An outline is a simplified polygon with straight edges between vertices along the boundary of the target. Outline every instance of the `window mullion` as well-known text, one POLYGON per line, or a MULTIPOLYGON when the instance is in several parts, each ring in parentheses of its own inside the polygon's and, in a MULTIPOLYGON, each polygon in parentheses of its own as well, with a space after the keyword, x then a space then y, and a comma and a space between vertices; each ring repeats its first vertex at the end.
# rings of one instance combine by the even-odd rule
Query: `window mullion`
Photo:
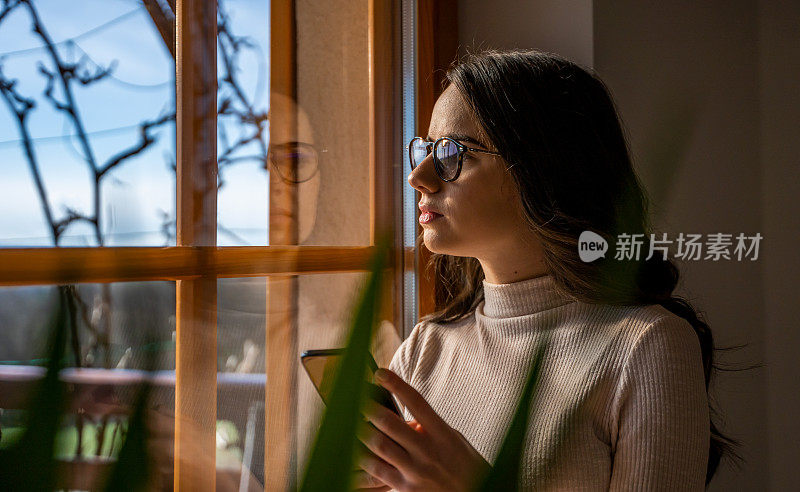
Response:
MULTIPOLYGON (((177 246, 216 246, 217 158, 216 152, 217 124, 216 0, 178 0, 176 10, 176 54, 177 246)), ((174 490, 215 491, 215 471, 216 381, 217 277, 210 274, 197 279, 176 281, 176 357, 174 490)), ((199 254, 196 259, 198 270, 203 271, 203 263, 210 263, 210 254, 199 254)))
MULTIPOLYGON (((298 345, 297 321, 298 281, 296 276, 284 277, 268 277, 267 282, 265 344, 267 386, 265 390, 265 436, 264 475, 266 491, 296 490, 297 418, 297 383, 296 376, 298 345)), ((277 118, 275 110, 279 105, 278 95, 297 102, 297 34, 296 5, 293 0, 271 0, 270 6, 270 111, 273 116, 270 121, 270 134, 286 135, 287 141, 298 141, 298 113, 291 103, 277 118)), ((269 183, 269 245, 296 245, 298 241, 298 199, 297 188, 293 186, 281 186, 277 173, 273 173, 271 167, 269 183), (282 221, 279 215, 281 210, 290 212, 288 220, 282 221)))

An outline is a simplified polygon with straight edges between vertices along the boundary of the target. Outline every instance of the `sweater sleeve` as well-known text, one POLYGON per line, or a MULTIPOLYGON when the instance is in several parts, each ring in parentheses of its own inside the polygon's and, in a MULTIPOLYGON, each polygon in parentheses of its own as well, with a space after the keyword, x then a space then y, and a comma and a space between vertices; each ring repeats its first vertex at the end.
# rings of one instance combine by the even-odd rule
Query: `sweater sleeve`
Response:
MULTIPOLYGON (((410 385, 412 384, 412 377, 419 353, 419 348, 421 344, 421 333, 424 322, 420 322, 414 328, 410 334, 401 344, 394 354, 388 368, 397 374, 410 385)), ((396 397, 395 399, 399 407, 407 421, 413 418, 407 408, 396 397)))
POLYGON ((667 315, 654 322, 636 341, 623 368, 613 406, 617 420, 616 442, 612 442, 613 463, 610 490, 704 490, 709 447, 710 430, 708 402, 699 342, 692 326, 683 318, 667 315))

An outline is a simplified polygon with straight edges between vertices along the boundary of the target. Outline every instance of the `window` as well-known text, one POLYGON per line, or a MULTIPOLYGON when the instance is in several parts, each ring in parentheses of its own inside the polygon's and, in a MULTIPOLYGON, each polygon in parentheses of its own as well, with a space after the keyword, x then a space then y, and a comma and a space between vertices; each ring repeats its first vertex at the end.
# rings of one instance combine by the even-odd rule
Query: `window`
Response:
MULTIPOLYGON (((376 233, 393 227, 402 252, 404 164, 401 138, 400 5, 393 2, 225 0, 191 2, 163 0, 89 2, 78 12, 51 0, 3 4, 14 8, 0 19, 0 40, 26 55, 2 61, 3 77, 19 79, 13 89, 42 99, 29 115, 19 116, 26 106, 5 83, 0 156, 14 168, 3 182, 0 240, 0 303, 5 317, 24 310, 19 326, 33 321, 55 285, 71 285, 88 310, 87 328, 94 312, 113 342, 81 364, 108 369, 120 364, 127 347, 141 349, 135 336, 139 325, 157 326, 163 371, 174 372, 176 487, 188 490, 214 488, 214 466, 196 469, 190 465, 219 453, 215 428, 227 405, 240 414, 258 393, 264 405, 263 474, 270 487, 293 483, 303 464, 295 461, 312 434, 309 426, 322 407, 303 386, 298 361, 299 350, 341 343, 352 296, 362 278, 376 233), (28 30, 36 15, 51 28, 52 52, 45 41, 26 33, 30 45, 4 42, 28 30), (233 380, 257 389, 239 401, 228 392, 233 380), (65 81, 53 53, 65 64, 74 63, 79 80, 65 81), (37 71, 32 53, 51 62, 50 76, 37 71), (62 107, 72 96, 81 119, 62 107), (38 171, 31 172, 29 149, 36 152, 38 171)), ((413 255, 397 254, 388 290, 393 302, 382 316, 398 332, 409 325, 404 272, 413 270, 413 255)), ((26 359, 23 352, 1 356, 6 362, 26 359)))

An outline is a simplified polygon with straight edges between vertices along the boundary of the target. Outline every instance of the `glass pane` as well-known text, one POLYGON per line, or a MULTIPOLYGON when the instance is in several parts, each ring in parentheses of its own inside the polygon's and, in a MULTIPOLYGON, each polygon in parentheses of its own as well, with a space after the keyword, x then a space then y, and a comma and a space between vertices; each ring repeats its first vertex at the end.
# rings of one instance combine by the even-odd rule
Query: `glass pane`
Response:
POLYGON ((263 485, 264 445, 265 360, 266 294, 267 280, 263 278, 235 278, 218 280, 218 321, 217 366, 220 374, 218 378, 217 453, 218 479, 229 482, 232 478, 238 484, 240 470, 243 462, 252 473, 252 479, 263 485))
POLYGON ((236 245, 267 245, 268 177, 265 167, 269 141, 267 114, 269 102, 269 2, 264 0, 225 0, 219 2, 217 57, 218 73, 218 164, 219 174, 217 243, 221 246, 236 245))
MULTIPOLYGON (((93 489, 91 472, 99 459, 116 456, 120 449, 134 402, 148 369, 157 370, 149 401, 148 422, 160 430, 147 440, 160 466, 171 470, 172 428, 173 424, 175 345, 173 340, 175 325, 175 286, 173 282, 137 282, 98 285, 90 284, 62 287, 30 287, 0 288, 0 378, 0 427, 3 431, 0 447, 9 447, 20 438, 27 425, 30 400, 43 376, 49 353, 46 346, 57 326, 56 321, 60 306, 64 308, 64 319, 75 321, 74 330, 69 328, 61 380, 68 383, 66 405, 56 439, 56 458, 69 463, 86 462, 80 473, 66 474, 64 489, 93 489)), ((46 408, 58 412, 56 404, 46 408)))
MULTIPOLYGON (((155 370, 174 370, 175 288, 174 282, 154 282, 87 284, 63 287, 69 299, 70 316, 74 316, 76 327, 74 341, 71 337, 65 363, 66 367, 111 368, 145 370, 148 366, 149 356, 154 355, 155 370)), ((28 287, 0 287, 0 361, 0 365, 29 366, 40 365, 46 351, 45 346, 58 306, 60 286, 32 286, 28 287)))
MULTIPOLYGON (((291 352, 288 362, 291 367, 285 374, 288 379, 294 373, 295 417, 297 447, 297 473, 302 472, 324 408, 324 404, 300 362, 300 356, 305 350, 343 347, 346 342, 351 314, 358 290, 367 278, 365 273, 344 273, 293 277, 223 279, 218 282, 218 352, 217 363, 220 373, 218 391, 218 421, 225 421, 218 426, 217 461, 219 468, 235 469, 242 461, 252 473, 252 479, 264 482, 264 417, 266 360, 270 357, 279 357, 287 350, 291 352), (286 330, 285 322, 291 325, 286 345, 271 348, 277 352, 264 353, 267 330, 286 330), (295 283, 296 298, 270 283, 271 279, 279 282, 278 287, 295 283), (272 291, 277 298, 270 300, 267 293, 272 291)), ((379 327, 370 350, 379 366, 387 367, 401 340, 395 327, 386 321, 379 327)), ((273 395, 274 388, 268 388, 267 395, 273 395)), ((276 380, 276 385, 287 382, 276 380)))
POLYGON ((367 29, 368 5, 362 2, 299 2, 295 4, 296 38, 290 42, 284 36, 288 19, 270 19, 268 2, 261 0, 226 0, 222 5, 219 41, 219 95, 218 148, 221 187, 218 196, 218 245, 302 244, 307 245, 368 245, 370 213, 367 29), (274 65, 270 61, 270 52, 282 55, 274 65), (235 40, 246 40, 237 51, 235 40), (271 21, 274 31, 271 36, 267 28, 271 21))
POLYGON ((370 223, 369 116, 368 3, 337 0, 333 2, 297 2, 296 76, 299 131, 304 131, 302 120, 308 119, 307 137, 319 150, 319 172, 314 180, 297 185, 298 240, 300 244, 317 245, 369 245, 370 223))
MULTIPOLYGON (((310 349, 325 349, 345 347, 349 332, 351 319, 357 296, 367 278, 366 273, 349 273, 330 275, 307 275, 298 278, 298 306, 297 329, 298 335, 297 380, 298 470, 303 471, 325 406, 306 372, 300 364, 299 355, 310 349)), ((379 367, 387 367, 401 340, 396 327, 384 320, 377 328, 371 347, 371 353, 379 367)))
POLYGON ((73 2, 45 0, 18 3, 0 22, 0 43, 3 47, 2 79, 6 83, 0 113, 0 162, 5 163, 0 184, 0 246, 137 246, 174 244, 174 235, 168 232, 175 214, 174 145, 174 60, 147 10, 139 3, 120 0, 84 0, 77 9, 73 2))

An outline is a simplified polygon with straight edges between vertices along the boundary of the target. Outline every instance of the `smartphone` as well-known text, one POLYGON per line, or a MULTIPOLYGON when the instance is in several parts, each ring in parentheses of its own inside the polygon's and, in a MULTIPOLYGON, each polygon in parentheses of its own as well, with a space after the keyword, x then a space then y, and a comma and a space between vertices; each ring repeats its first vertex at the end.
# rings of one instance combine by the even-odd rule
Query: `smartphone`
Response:
MULTIPOLYGON (((331 349, 307 350, 301 354, 301 362, 306 372, 326 405, 332 388, 336 370, 346 349, 341 348, 331 349)), ((368 383, 369 395, 373 400, 392 411, 403 419, 403 415, 390 392, 385 388, 374 382, 374 374, 378 367, 372 355, 368 353, 368 367, 365 376, 368 383)))

